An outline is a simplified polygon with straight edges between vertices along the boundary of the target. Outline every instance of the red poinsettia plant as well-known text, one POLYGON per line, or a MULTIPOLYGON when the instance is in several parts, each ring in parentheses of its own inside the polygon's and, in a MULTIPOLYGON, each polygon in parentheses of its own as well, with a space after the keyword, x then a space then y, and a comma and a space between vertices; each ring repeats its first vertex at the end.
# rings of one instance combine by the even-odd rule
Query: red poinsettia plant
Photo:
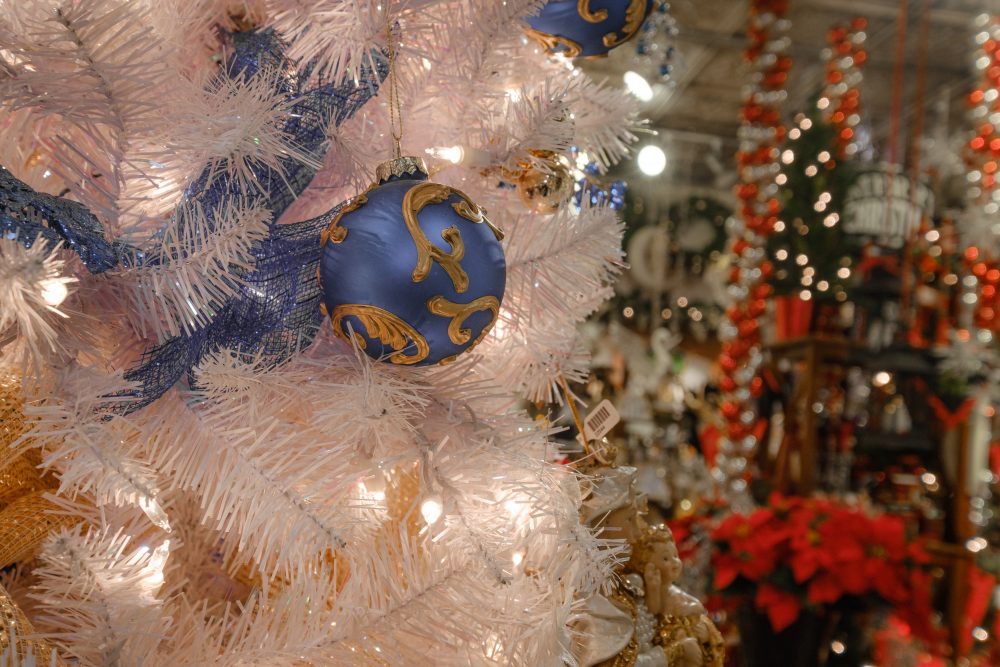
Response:
POLYGON ((872 515, 839 501, 813 498, 790 498, 773 494, 768 505, 749 514, 732 514, 723 519, 712 533, 713 547, 714 587, 722 595, 750 596, 757 611, 766 613, 774 630, 779 632, 794 623, 805 608, 819 611, 828 606, 849 601, 861 602, 872 601, 888 603, 915 619, 930 618, 930 557, 921 539, 909 539, 902 517, 882 514, 872 515))

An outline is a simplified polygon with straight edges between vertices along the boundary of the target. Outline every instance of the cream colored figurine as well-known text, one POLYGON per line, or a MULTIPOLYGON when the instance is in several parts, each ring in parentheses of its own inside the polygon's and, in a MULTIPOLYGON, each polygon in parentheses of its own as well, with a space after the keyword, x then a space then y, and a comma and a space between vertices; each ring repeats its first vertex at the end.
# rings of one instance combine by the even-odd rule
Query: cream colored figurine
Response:
POLYGON ((724 659, 724 642, 722 636, 709 618, 701 601, 674 585, 682 573, 682 563, 669 528, 662 526, 649 526, 642 537, 632 545, 632 556, 625 569, 634 574, 642 573, 645 595, 644 602, 650 613, 654 614, 658 621, 656 643, 666 650, 669 665, 682 665, 688 667, 721 667, 724 659))
POLYGON ((587 599, 575 625, 580 640, 575 652, 582 667, 722 667, 724 658, 723 639, 699 601, 674 585, 682 573, 682 564, 671 533, 665 526, 649 526, 645 519, 646 509, 645 498, 635 492, 636 469, 632 467, 607 465, 614 457, 606 448, 597 458, 606 465, 595 466, 586 471, 592 476, 584 492, 583 520, 593 527, 600 528, 602 537, 627 541, 632 554, 620 573, 621 577, 615 591, 607 596, 597 595, 587 599))

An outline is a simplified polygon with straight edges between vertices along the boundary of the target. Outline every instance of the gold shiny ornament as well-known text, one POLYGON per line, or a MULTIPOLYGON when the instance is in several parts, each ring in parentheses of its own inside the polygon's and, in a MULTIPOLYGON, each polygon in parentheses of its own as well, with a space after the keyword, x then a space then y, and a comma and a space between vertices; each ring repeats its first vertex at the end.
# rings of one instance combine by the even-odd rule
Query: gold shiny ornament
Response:
POLYGON ((528 209, 540 214, 551 214, 556 212, 570 200, 574 193, 575 182, 566 163, 553 153, 540 151, 535 154, 536 160, 524 163, 516 179, 517 191, 521 200, 528 209))
POLYGON ((62 667, 66 664, 58 655, 49 643, 34 636, 36 632, 29 620, 20 609, 4 588, 0 584, 0 632, 0 657, 9 652, 13 643, 13 655, 22 660, 26 659, 29 655, 34 656, 36 664, 40 666, 46 666, 52 664, 62 667))
POLYGON ((60 528, 74 525, 81 520, 76 517, 52 513, 59 508, 39 490, 29 493, 14 500, 0 512, 0 569, 34 556, 41 544, 51 532, 60 528))
POLYGON ((674 585, 681 574, 683 567, 673 537, 668 527, 660 525, 648 527, 641 537, 632 544, 632 556, 624 569, 647 577, 650 567, 657 572, 662 583, 657 607, 658 635, 655 641, 663 647, 671 664, 690 665, 700 667, 723 667, 725 652, 724 640, 698 600, 674 585))

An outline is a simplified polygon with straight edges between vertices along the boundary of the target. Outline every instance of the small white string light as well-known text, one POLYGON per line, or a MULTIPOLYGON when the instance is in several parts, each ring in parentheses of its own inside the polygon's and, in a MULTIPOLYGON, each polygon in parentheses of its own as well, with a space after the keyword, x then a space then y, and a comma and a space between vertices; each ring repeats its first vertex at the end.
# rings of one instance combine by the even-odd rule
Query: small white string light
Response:
POLYGON ((443 513, 443 504, 439 496, 433 495, 422 501, 420 508, 421 514, 424 519, 429 526, 434 525, 441 517, 443 513))

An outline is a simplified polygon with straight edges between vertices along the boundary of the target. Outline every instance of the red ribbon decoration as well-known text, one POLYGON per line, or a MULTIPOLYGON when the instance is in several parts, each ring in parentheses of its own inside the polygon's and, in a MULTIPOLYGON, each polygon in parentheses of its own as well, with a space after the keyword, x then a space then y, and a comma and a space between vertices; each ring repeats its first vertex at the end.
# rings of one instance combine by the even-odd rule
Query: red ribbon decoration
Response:
POLYGON ((932 408, 936 417, 944 425, 947 430, 952 430, 968 418, 975 403, 975 398, 967 398, 959 407, 955 412, 951 412, 943 402, 936 396, 932 394, 928 396, 928 402, 932 408))

